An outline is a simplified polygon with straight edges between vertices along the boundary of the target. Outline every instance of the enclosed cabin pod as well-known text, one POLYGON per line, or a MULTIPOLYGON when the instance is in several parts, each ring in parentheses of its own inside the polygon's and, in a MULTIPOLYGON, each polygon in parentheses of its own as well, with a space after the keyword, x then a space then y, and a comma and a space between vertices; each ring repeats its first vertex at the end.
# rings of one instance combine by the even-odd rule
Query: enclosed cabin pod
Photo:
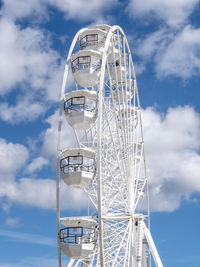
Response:
POLYGON ((110 73, 111 79, 117 82, 122 82, 126 80, 128 75, 128 65, 127 54, 123 55, 122 53, 119 57, 119 54, 118 57, 115 61, 111 63, 109 69, 110 69, 110 73))
MULTIPOLYGON (((115 33, 113 33, 113 36, 111 38, 110 43, 108 47, 107 56, 108 63, 112 63, 113 61, 118 59, 119 51, 120 50, 121 52, 121 36, 115 33)), ((103 25, 96 25, 95 28, 99 29, 107 34, 111 28, 112 27, 106 24, 101 24, 103 25)))
POLYGON ((76 82, 81 86, 85 88, 89 87, 93 87, 99 83, 101 69, 102 59, 102 53, 97 51, 91 50, 80 50, 72 56, 71 66, 72 68, 72 73, 76 82))
POLYGON ((113 83, 112 88, 115 100, 119 102, 119 104, 123 104, 122 103, 131 101, 132 97, 133 99, 134 85, 134 81, 131 79, 127 79, 127 81, 122 81, 117 83, 115 82, 113 83))
POLYGON ((111 28, 111 26, 107 24, 98 24, 100 25, 96 25, 95 28, 99 29, 106 32, 107 34, 108 32, 111 28))
POLYGON ((118 116, 119 126, 122 130, 127 131, 132 131, 137 127, 139 118, 138 116, 139 111, 138 108, 130 107, 126 108, 120 108, 119 113, 118 111, 118 116))
POLYGON ((65 115, 68 122, 72 127, 78 130, 85 130, 90 128, 91 126, 95 121, 97 117, 97 92, 93 91, 85 90, 77 90, 69 93, 64 96, 64 105, 65 115))
MULTIPOLYGON (((111 28, 112 27, 106 24, 101 24, 103 25, 96 25, 95 28, 99 29, 107 33, 108 33, 111 28)), ((113 37, 114 45, 115 47, 118 43, 118 34, 114 33, 113 32, 114 36, 113 34, 114 39, 113 37)), ((121 40, 120 35, 119 37, 120 42, 121 40)))
POLYGON ((104 47, 107 34, 107 32, 97 28, 93 28, 95 29, 88 29, 81 33, 80 37, 79 38, 80 49, 91 49, 96 51, 100 51, 103 52, 104 47))
POLYGON ((61 154, 60 166, 61 170, 62 177, 65 183, 69 186, 73 188, 84 188, 88 186, 91 182, 95 174, 96 169, 95 164, 95 152, 92 150, 80 148, 73 148, 75 149, 70 149, 64 150, 61 154))
POLYGON ((87 259, 94 253, 97 240, 97 224, 96 217, 89 216, 87 217, 77 217, 65 218, 61 218, 61 224, 66 227, 60 230, 60 236, 61 246, 63 251, 69 258, 74 259, 78 259, 83 260, 87 259))

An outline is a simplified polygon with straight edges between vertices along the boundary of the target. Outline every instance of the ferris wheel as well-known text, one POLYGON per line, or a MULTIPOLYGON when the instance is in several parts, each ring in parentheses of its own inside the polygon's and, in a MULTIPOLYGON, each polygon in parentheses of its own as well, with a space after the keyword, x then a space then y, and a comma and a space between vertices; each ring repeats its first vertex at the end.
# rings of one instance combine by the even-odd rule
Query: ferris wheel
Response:
POLYGON ((119 26, 98 25, 90 29, 86 28, 82 29, 75 35, 70 48, 65 68, 61 94, 58 130, 57 163, 57 222, 59 267, 63 266, 61 255, 66 255, 68 260, 67 266, 87 266, 116 267, 120 266, 127 267, 151 267, 151 257, 157 267, 163 266, 150 233, 148 191, 140 104, 136 79, 133 62, 127 39, 123 31, 119 26), (76 217, 60 217, 60 201, 61 178, 66 182, 61 185, 84 191, 93 207, 92 214, 76 217), (61 140, 62 122, 64 114, 68 124, 72 127, 76 141, 76 146, 69 148, 62 147, 61 140), (69 81, 68 76, 73 78, 73 87, 69 81))

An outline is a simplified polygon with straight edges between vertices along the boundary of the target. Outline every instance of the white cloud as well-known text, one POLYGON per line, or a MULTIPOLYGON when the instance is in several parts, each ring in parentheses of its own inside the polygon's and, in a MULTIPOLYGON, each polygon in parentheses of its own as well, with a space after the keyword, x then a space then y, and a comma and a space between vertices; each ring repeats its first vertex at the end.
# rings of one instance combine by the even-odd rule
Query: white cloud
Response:
POLYGON ((3 18, 0 21, 0 35, 2 36, 0 44, 0 78, 1 82, 0 87, 0 95, 4 95, 17 88, 20 88, 17 101, 15 106, 9 105, 5 102, 0 105, 0 115, 2 119, 14 123, 25 120, 31 121, 38 117, 40 114, 45 112, 45 111, 52 102, 58 101, 64 68, 59 54, 51 48, 51 42, 47 32, 34 28, 27 27, 22 29, 19 25, 16 25, 10 20, 3 18), (25 112, 25 110, 29 110, 29 112, 25 112), (48 103, 45 106, 44 103, 48 103))
POLYGON ((175 0, 177 1, 171 0, 143 0, 139 1, 135 0, 131 0, 129 4, 127 9, 130 15, 134 14, 134 15, 139 17, 146 22, 152 16, 164 21, 169 25, 173 27, 177 27, 187 22, 188 18, 192 12, 199 1, 200 0, 175 0))
POLYGON ((14 144, 3 139, 0 139, 0 179, 7 180, 8 180, 8 176, 11 176, 23 166, 27 160, 29 156, 29 153, 26 147, 20 144, 14 144))
POLYGON ((4 121, 6 121, 14 125, 20 122, 24 121, 29 122, 34 120, 40 116, 42 114, 44 114, 47 109, 47 107, 43 104, 45 103, 36 102, 32 102, 28 99, 24 99, 17 102, 16 105, 10 105, 6 102, 4 102, 0 103, 0 118, 4 121))
MULTIPOLYGON (((165 115, 152 108, 148 108, 142 112, 144 131, 145 145, 147 156, 147 163, 150 188, 150 202, 153 210, 162 211, 170 211, 179 208, 183 199, 188 200, 193 200, 193 194, 200 192, 200 181, 199 177, 200 169, 200 115, 192 107, 186 106, 184 107, 170 108, 165 115)), ((47 209, 55 209, 56 197, 55 191, 56 185, 55 180, 34 178, 23 178, 15 180, 2 179, 0 183, 0 197, 6 198, 11 203, 15 203, 47 209)), ((13 173, 20 169, 24 164, 28 156, 28 152, 24 146, 16 144, 7 144, 5 140, 1 140, 0 145, 2 153, 1 168, 1 174, 9 170, 13 173)), ((66 186, 62 180, 61 185, 61 197, 63 205, 61 209, 74 210, 79 210, 84 209, 87 205, 87 198, 82 190, 73 190, 66 186)), ((46 157, 55 157, 56 149, 57 117, 57 112, 49 117, 47 121, 51 126, 47 129, 43 136, 43 145, 42 149, 46 157)), ((70 133, 70 128, 65 122, 63 127, 66 131, 63 135, 63 139, 66 145, 73 147, 73 133, 70 133)), ((28 168, 30 172, 41 168, 46 162, 43 157, 38 157, 31 162, 28 168)))
POLYGON ((141 39, 136 41, 136 53, 142 60, 143 64, 147 63, 152 64, 153 61, 154 67, 157 77, 162 78, 169 76, 175 76, 184 79, 190 78, 200 73, 200 28, 195 29, 190 25, 188 25, 179 31, 170 31, 166 28, 163 28, 155 32, 148 34, 145 39, 141 39))
POLYGON ((145 64, 140 62, 141 63, 137 62, 134 64, 134 68, 135 70, 136 76, 139 75, 144 72, 146 67, 145 64))
POLYGON ((164 49, 165 49, 168 44, 173 38, 174 36, 172 32, 170 33, 166 28, 162 28, 155 32, 148 34, 144 39, 140 39, 135 41, 136 49, 136 54, 141 57, 145 60, 151 60, 153 56, 154 56, 160 51, 164 49))
MULTIPOLYGON (((55 159, 56 155, 58 132, 58 123, 59 115, 58 117, 58 112, 57 110, 54 114, 49 117, 46 121, 50 126, 44 131, 43 136, 43 140, 42 153, 45 157, 49 157, 55 159)), ((74 133, 73 128, 69 126, 64 116, 62 124, 61 144, 61 149, 70 148, 70 147, 74 147, 76 142, 74 133)))
POLYGON ((16 1, 10 0, 2 0, 3 5, 1 10, 1 14, 9 18, 16 19, 20 19, 24 18, 28 16, 33 16, 37 14, 37 16, 45 16, 45 9, 43 4, 42 6, 41 0, 33 0, 35 1, 29 0, 20 0, 16 1))
POLYGON ((44 0, 48 3, 52 4, 65 13, 66 20, 67 19, 76 19, 86 21, 96 20, 99 17, 108 9, 111 8, 118 3, 118 0, 91 0, 87 5, 84 1, 80 0, 72 1, 74 0, 64 0, 66 1, 61 0, 57 0, 56 3, 52 0, 44 0))
POLYGON ((65 17, 67 20, 71 19, 75 19, 81 21, 90 21, 95 20, 100 17, 104 14, 106 10, 111 8, 115 5, 118 4, 118 0, 91 0, 87 5, 85 1, 79 0, 74 1, 72 0, 55 0, 57 1, 51 0, 33 0, 35 1, 27 0, 21 0, 17 1, 7 0, 3 0, 2 14, 10 18, 15 19, 21 19, 28 16, 34 16, 35 19, 37 14, 41 20, 41 17, 47 17, 47 11, 49 6, 56 8, 60 11, 64 13, 65 17))
POLYGON ((178 34, 175 37, 172 41, 166 48, 164 52, 157 55, 156 63, 157 63, 156 67, 156 71, 160 77, 171 75, 184 78, 189 78, 200 73, 200 29, 196 29, 189 25, 188 25, 178 34))
POLYGON ((43 89, 45 83, 48 79, 48 71, 50 70, 52 72, 51 68, 49 69, 49 66, 52 66, 54 70, 57 66, 57 61, 59 57, 57 53, 49 47, 48 36, 45 36, 45 33, 38 29, 28 28, 22 29, 11 21, 6 19, 0 19, 0 33, 2 37, 0 45, 0 76, 1 82, 0 93, 2 94, 6 93, 19 83, 23 81, 29 82, 31 86, 36 89, 43 89))
MULTIPOLYGON (((56 209, 56 184, 55 180, 47 179, 22 178, 16 181, 0 181, 0 198, 3 197, 8 199, 12 202, 16 204, 17 203, 25 206, 29 206, 46 209, 56 209)), ((82 190, 76 190, 70 189, 62 180, 61 185, 61 200, 62 198, 61 204, 62 204, 61 208, 65 210, 76 210, 78 211, 82 209, 87 207, 87 198, 85 194, 82 190)))
POLYGON ((42 169, 45 166, 49 164, 49 161, 45 158, 40 156, 32 160, 32 162, 27 166, 26 171, 28 173, 32 173, 37 172, 37 171, 42 169))
MULTIPOLYGON (((51 179, 29 178, 16 179, 17 176, 21 176, 20 172, 29 158, 29 153, 26 147, 19 144, 7 143, 5 139, 0 139, 0 198, 4 198, 3 205, 8 202, 10 206, 6 207, 6 212, 13 203, 47 209, 55 209, 56 205, 56 181, 51 179)), ((55 164, 55 159, 57 140, 57 126, 58 112, 46 119, 50 126, 43 135, 44 139, 42 150, 45 157, 40 156, 33 159, 25 169, 25 173, 30 175, 49 163, 48 157, 52 161, 52 156, 55 164)), ((61 208, 66 210, 81 210, 87 206, 87 198, 85 194, 82 190, 75 190, 71 189, 61 180, 61 194, 62 204, 61 208)), ((72 132, 72 128, 64 121, 63 126, 62 142, 63 148, 73 146, 74 138, 72 132)))
POLYGON ((145 146, 147 154, 147 159, 148 175, 150 183, 150 203, 153 210, 167 211, 171 211, 180 207, 182 199, 191 200, 194 193, 200 193, 200 181, 199 177, 200 169, 200 115, 193 110, 193 108, 185 106, 187 107, 179 107, 168 110, 166 115, 158 113, 155 109, 149 108, 143 111, 144 129, 145 146))

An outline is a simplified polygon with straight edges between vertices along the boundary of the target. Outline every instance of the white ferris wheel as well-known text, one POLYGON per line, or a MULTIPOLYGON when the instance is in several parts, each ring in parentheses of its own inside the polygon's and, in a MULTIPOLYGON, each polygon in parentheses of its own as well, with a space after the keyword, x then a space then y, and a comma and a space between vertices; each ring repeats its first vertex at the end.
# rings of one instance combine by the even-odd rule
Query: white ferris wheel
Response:
POLYGON ((59 267, 63 266, 61 255, 66 255, 68 260, 67 266, 131 267, 150 267, 152 263, 158 267, 163 266, 150 233, 149 226, 150 222, 149 217, 148 190, 145 161, 144 146, 140 105, 137 85, 133 62, 127 39, 123 31, 119 26, 98 25, 94 27, 81 29, 75 36, 70 48, 65 68, 61 94, 58 131, 57 164, 57 220, 59 267), (95 213, 78 217, 60 217, 60 179, 64 180, 66 186, 83 190, 94 207, 95 213), (64 113, 68 124, 73 128, 76 141, 76 146, 69 149, 62 147, 61 141, 62 121, 64 113), (75 86, 70 91, 67 78, 71 71, 75 86))

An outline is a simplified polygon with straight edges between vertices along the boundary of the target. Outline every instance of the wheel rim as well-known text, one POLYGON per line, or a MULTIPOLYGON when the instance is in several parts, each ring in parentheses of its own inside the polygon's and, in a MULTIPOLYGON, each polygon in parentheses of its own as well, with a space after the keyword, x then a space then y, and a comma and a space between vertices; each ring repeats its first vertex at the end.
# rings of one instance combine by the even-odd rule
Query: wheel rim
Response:
MULTIPOLYGON (((138 91, 132 58, 125 34, 119 26, 115 26, 110 29, 105 42, 105 49, 102 55, 102 59, 101 74, 99 83, 90 89, 98 92, 98 114, 97 119, 89 129, 85 130, 74 130, 78 148, 92 148, 96 153, 97 171, 90 185, 85 188, 84 190, 93 204, 98 213, 99 233, 99 239, 90 263, 91 265, 100 266, 129 266, 136 265, 137 261, 137 253, 136 226, 135 228, 136 220, 134 214, 138 213, 137 208, 141 197, 146 194, 147 203, 147 207, 142 209, 149 213, 148 206, 148 196, 145 191, 147 184, 143 140, 143 136, 138 91), (108 50, 112 50, 109 58, 106 54, 108 50), (110 58, 114 60, 114 64, 110 62, 110 58), (124 67, 119 70, 118 66, 124 67), (118 55, 116 52, 116 47, 118 50, 118 55)), ((74 260, 70 260, 68 266, 78 266, 82 264, 89 266, 88 261, 74 260)), ((69 66, 71 54, 80 33, 79 31, 72 44, 71 52, 68 57, 67 66, 69 66)), ((63 86, 63 91, 61 95, 61 102, 63 102, 66 79, 63 86)), ((59 211, 56 215, 60 218, 59 211)), ((60 151, 60 143, 57 150, 60 151)), ((79 89, 77 83, 75 88, 79 89)), ((56 200, 59 202, 59 195, 56 200)), ((56 209, 59 210, 59 204, 56 209)), ((59 151, 58 158, 60 157, 59 151)))

